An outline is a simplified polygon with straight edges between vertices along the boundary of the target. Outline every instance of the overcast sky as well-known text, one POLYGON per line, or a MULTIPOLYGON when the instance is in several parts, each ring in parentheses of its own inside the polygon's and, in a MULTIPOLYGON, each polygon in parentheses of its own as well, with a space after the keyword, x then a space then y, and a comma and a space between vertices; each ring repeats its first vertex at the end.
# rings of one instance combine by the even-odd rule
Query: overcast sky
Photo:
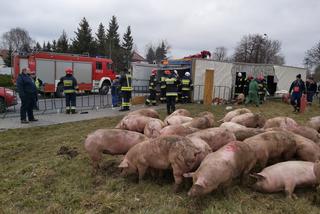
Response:
POLYGON ((107 27, 112 15, 116 15, 120 27, 119 32, 122 36, 127 26, 131 26, 135 44, 140 54, 145 55, 146 45, 152 43, 156 44, 164 38, 171 46, 170 56, 176 58, 197 53, 203 50, 213 51, 217 46, 225 46, 228 50, 228 55, 232 54, 236 45, 244 35, 258 33, 262 34, 266 33, 270 39, 282 41, 282 53, 285 57, 287 65, 301 66, 305 51, 314 46, 320 39, 320 0, 199 0, 195 1, 189 0, 92 0, 88 1, 78 0, 56 0, 52 1, 36 0, 0 0, 0 35, 14 27, 21 27, 27 30, 33 39, 40 42, 53 40, 58 38, 64 29, 70 38, 74 37, 74 32, 82 18, 86 17, 94 33, 101 21, 107 27))

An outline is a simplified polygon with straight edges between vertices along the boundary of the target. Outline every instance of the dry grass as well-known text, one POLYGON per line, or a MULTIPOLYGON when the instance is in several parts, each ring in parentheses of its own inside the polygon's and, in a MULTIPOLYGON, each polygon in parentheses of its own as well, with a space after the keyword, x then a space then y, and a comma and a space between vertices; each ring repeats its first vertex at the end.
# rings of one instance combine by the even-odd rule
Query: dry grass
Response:
MULTIPOLYGON (((83 148, 83 142, 87 134, 99 128, 112 128, 121 118, 115 117, 44 127, 11 130, 0 133, 0 213, 146 213, 277 213, 319 213, 320 209, 314 204, 315 190, 311 189, 298 190, 297 194, 299 199, 294 201, 285 199, 283 194, 263 194, 255 192, 236 183, 224 192, 218 191, 197 199, 187 197, 188 185, 180 194, 173 194, 172 189, 173 179, 169 177, 159 182, 148 177, 140 184, 135 183, 133 178, 120 178, 117 166, 121 157, 104 156, 103 164, 104 168, 98 175, 93 176, 90 162, 83 148), (67 155, 56 155, 61 146, 67 146, 79 152, 78 156, 69 159, 67 155)), ((268 118, 282 115, 292 117, 303 125, 309 117, 317 115, 320 107, 314 106, 304 114, 298 115, 291 113, 292 109, 287 105, 277 102, 270 102, 258 108, 252 107, 253 112, 260 112, 268 118)), ((200 112, 207 110, 212 111, 218 120, 226 113, 224 106, 188 105, 184 107, 188 109, 195 115, 200 112)), ((161 115, 163 119, 165 111, 161 110, 161 115)))

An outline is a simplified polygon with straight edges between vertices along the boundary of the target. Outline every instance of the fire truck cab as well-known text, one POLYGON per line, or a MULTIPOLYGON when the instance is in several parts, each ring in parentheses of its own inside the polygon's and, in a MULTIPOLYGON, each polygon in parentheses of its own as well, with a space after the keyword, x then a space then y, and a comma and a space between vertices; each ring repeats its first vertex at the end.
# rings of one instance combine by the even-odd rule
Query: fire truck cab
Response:
POLYGON ((90 57, 72 54, 64 54, 48 52, 38 52, 36 53, 19 53, 14 55, 13 62, 13 66, 14 70, 13 75, 13 81, 15 82, 19 74, 23 68, 29 67, 31 71, 35 71, 38 78, 43 81, 43 87, 42 91, 45 93, 55 93, 59 97, 63 97, 63 85, 60 81, 61 77, 65 76, 65 69, 69 67, 73 68, 73 74, 77 80, 80 91, 89 92, 98 92, 102 94, 107 94, 111 85, 113 79, 115 79, 116 75, 112 68, 112 59, 90 57))

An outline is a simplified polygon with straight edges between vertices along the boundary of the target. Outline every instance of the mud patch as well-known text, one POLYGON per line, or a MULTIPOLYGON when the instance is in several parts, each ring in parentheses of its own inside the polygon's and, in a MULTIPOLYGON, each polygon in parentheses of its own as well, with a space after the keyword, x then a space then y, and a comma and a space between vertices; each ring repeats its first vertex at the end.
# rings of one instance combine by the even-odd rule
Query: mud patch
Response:
POLYGON ((57 155, 65 155, 68 159, 72 159, 78 155, 80 153, 76 150, 77 148, 75 147, 71 148, 67 146, 61 146, 59 150, 57 151, 57 155))
POLYGON ((114 160, 114 161, 103 162, 100 166, 100 170, 102 173, 112 177, 119 177, 121 173, 121 170, 118 168, 119 162, 114 160))

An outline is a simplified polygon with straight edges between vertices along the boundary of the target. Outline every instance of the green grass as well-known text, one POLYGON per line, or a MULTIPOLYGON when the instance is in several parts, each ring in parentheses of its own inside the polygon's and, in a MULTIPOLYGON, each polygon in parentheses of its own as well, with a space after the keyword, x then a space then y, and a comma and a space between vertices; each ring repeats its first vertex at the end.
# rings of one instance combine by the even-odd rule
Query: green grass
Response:
MULTIPOLYGON (((135 182, 133 177, 123 178, 119 175, 117 167, 121 157, 105 155, 102 163, 103 169, 96 175, 92 175, 92 168, 88 157, 83 147, 83 142, 87 134, 99 128, 113 128, 122 117, 114 117, 52 126, 10 130, 0 133, 0 213, 298 213, 320 213, 320 208, 314 204, 316 189, 304 189, 296 191, 299 199, 291 200, 286 199, 283 194, 263 194, 252 191, 249 187, 240 186, 237 181, 224 192, 219 190, 201 198, 191 198, 187 197, 188 184, 180 194, 174 194, 172 190, 173 184, 173 178, 166 178, 160 181, 156 181, 147 176, 140 185, 135 182), (71 160, 64 155, 56 155, 61 146, 74 147, 80 154, 71 160)), ((249 107, 255 112, 260 112, 268 118, 278 116, 290 116, 303 125, 309 117, 317 115, 320 107, 314 106, 303 114, 293 114, 290 106, 277 102, 269 102, 259 108, 249 107)), ((207 106, 194 104, 184 106, 195 115, 199 112, 207 110, 213 112, 217 120, 221 119, 226 112, 224 106, 207 106)), ((165 118, 165 110, 160 110, 161 118, 165 118)))

